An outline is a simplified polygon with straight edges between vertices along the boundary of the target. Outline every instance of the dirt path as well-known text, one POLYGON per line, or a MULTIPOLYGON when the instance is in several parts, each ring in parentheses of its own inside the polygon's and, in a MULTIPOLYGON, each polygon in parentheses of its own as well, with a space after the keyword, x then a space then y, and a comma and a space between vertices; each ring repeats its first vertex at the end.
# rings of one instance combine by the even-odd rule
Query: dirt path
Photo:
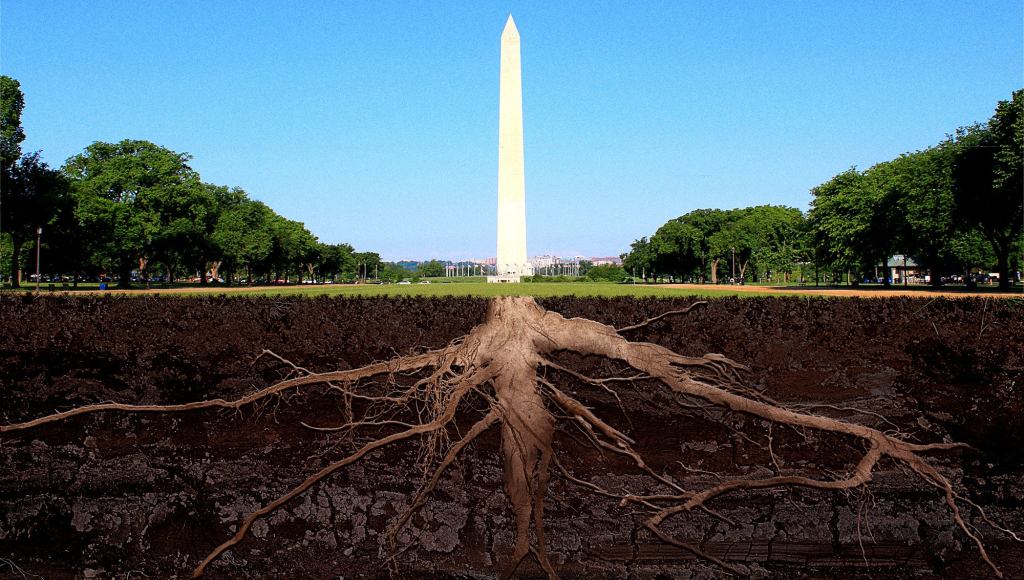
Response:
POLYGON ((923 287, 909 287, 905 289, 894 287, 890 289, 874 288, 860 288, 816 286, 765 286, 694 284, 661 284, 656 287, 698 290, 726 290, 741 293, 803 295, 846 297, 945 297, 949 298, 966 297, 1013 298, 1024 298, 1024 291, 1018 290, 1013 292, 999 293, 993 291, 985 292, 961 290, 946 290, 938 291, 923 287))

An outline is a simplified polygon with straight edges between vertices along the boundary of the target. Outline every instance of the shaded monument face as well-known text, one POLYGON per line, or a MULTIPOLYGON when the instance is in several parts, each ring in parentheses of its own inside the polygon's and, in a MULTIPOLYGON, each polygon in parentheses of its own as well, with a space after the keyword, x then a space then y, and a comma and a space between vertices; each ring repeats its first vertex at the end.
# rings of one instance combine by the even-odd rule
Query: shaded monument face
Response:
POLYGON ((497 228, 497 276, 491 277, 488 281, 501 282, 518 282, 521 275, 532 275, 533 271, 527 259, 525 215, 525 193, 520 46, 520 37, 514 21, 510 14, 501 37, 499 127, 498 211, 497 228))

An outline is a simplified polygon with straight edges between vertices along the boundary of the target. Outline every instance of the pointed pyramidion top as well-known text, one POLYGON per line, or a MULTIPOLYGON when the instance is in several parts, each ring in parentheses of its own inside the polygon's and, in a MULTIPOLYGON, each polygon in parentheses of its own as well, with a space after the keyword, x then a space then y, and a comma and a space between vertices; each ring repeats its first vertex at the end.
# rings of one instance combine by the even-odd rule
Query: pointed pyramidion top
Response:
POLYGON ((519 40, 519 35, 518 30, 511 14, 509 14, 507 21, 502 34, 502 40, 519 40))

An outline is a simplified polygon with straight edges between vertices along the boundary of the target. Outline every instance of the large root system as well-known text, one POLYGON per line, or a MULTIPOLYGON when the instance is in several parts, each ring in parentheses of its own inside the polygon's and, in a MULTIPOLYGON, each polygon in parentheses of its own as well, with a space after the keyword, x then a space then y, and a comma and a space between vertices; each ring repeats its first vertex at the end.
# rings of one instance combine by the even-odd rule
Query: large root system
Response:
MULTIPOLYGON (((939 491, 960 530, 975 543, 982 560, 1001 578, 1001 571, 990 558, 978 532, 965 522, 961 508, 981 509, 958 493, 947 477, 925 459, 926 454, 967 447, 957 443, 914 444, 898 435, 840 419, 797 411, 742 385, 742 366, 722 355, 683 356, 655 344, 629 341, 624 335, 656 320, 618 329, 586 319, 569 319, 543 309, 528 297, 493 298, 485 322, 463 337, 442 348, 345 371, 313 373, 294 366, 297 375, 237 400, 216 399, 177 405, 94 404, 0 428, 0 434, 21 431, 90 412, 178 412, 209 408, 237 409, 309 385, 325 385, 344 396, 350 411, 339 426, 313 428, 348 431, 373 430, 381 435, 316 472, 287 493, 245 517, 233 536, 212 550, 193 571, 197 578, 223 553, 245 539, 255 521, 273 512, 333 473, 364 458, 369 453, 404 440, 419 439, 424 480, 411 506, 388 532, 393 544, 397 534, 429 498, 442 476, 471 442, 493 428, 499 429, 504 463, 504 486, 514 514, 516 541, 502 568, 502 578, 512 575, 531 552, 550 578, 558 574, 547 555, 544 527, 544 503, 549 477, 554 473, 595 493, 650 510, 643 527, 662 541, 690 551, 732 572, 741 570, 665 532, 661 525, 668 519, 696 509, 714 514, 709 504, 717 497, 753 489, 796 487, 845 491, 868 484, 880 462, 887 459, 917 475, 922 483, 939 491), (718 408, 759 418, 774 426, 834 433, 862 443, 860 456, 853 458, 846 474, 828 479, 780 472, 772 477, 724 479, 703 489, 685 489, 677 481, 649 467, 630 436, 610 425, 558 384, 557 376, 619 396, 615 389, 628 378, 657 381, 680 398, 699 402, 698 409, 718 408), (557 418, 579 427, 594 446, 627 458, 662 491, 647 495, 614 493, 571 473, 556 456, 553 446, 557 418), (636 374, 601 379, 585 376, 555 361, 560 351, 596 356, 628 365, 636 374), (479 418, 460 434, 451 428, 458 413, 471 407, 479 418), (391 386, 383 392, 365 387, 382 382, 391 386), (352 412, 354 400, 361 412, 352 412)), ((1018 540, 1014 533, 987 522, 1018 540)))

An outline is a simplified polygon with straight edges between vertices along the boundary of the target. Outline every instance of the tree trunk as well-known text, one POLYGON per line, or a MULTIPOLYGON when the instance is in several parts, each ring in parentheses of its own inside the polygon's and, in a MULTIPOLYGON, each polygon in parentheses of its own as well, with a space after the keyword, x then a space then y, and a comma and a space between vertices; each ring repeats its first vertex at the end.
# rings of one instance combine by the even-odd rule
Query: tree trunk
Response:
POLYGON ((122 260, 119 265, 118 270, 119 279, 117 287, 121 289, 126 289, 131 287, 131 274, 133 263, 131 259, 127 260, 122 260))
MULTIPOLYGON (((1008 251, 998 251, 997 254, 998 263, 997 270, 999 274, 999 284, 998 286, 1000 290, 1010 290, 1010 282, 1011 282, 1008 251)), ((1006 244, 1005 247, 1008 248, 1010 244, 1006 244)))
POLYGON ((11 261, 11 280, 12 288, 19 288, 21 280, 21 270, 19 262, 19 256, 23 242, 12 235, 12 249, 13 249, 11 261))
POLYGON ((717 267, 720 261, 720 258, 716 258, 712 260, 711 267, 711 284, 717 284, 718 280, 717 273, 717 267))
POLYGON ((930 286, 937 288, 942 286, 941 274, 940 269, 936 266, 934 266, 929 269, 930 277, 930 286))

